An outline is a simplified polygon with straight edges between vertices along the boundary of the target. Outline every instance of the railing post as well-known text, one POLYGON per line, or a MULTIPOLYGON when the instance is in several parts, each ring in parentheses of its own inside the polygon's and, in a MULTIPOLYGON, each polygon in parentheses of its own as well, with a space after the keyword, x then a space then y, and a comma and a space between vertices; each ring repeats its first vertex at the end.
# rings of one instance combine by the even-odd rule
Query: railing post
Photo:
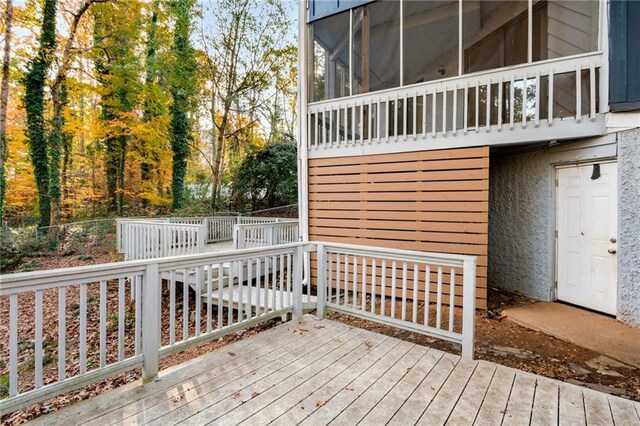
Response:
POLYGON ((200 253, 204 253, 206 238, 206 226, 207 225, 203 224, 197 226, 197 252, 200 253))
POLYGON ((324 319, 325 316, 326 304, 326 252, 323 244, 318 244, 317 247, 317 315, 320 319, 324 319))
POLYGON ((162 226, 162 231, 161 240, 160 244, 161 248, 162 257, 166 257, 169 256, 170 239, 171 231, 170 233, 170 228, 167 226, 162 226))
POLYGON ((239 226, 237 225, 233 225, 232 232, 232 238, 233 242, 232 244, 233 250, 238 250, 239 248, 239 226))
POLYGON ((202 222, 203 227, 204 225, 205 233, 205 242, 207 242, 207 243, 211 241, 210 235, 209 224, 209 220, 207 217, 203 217, 202 222))
POLYGON ((269 232, 268 235, 267 246, 272 246, 276 244, 275 234, 276 228, 275 230, 275 225, 267 225, 268 227, 269 232))
POLYGON ((463 308, 462 331, 462 357, 466 359, 472 360, 474 356, 475 319, 476 285, 476 258, 464 259, 463 274, 463 308))
POLYGON ((142 342, 143 370, 142 375, 144 384, 150 381, 158 374, 158 351, 160 344, 159 338, 160 318, 160 289, 159 270, 157 262, 147 265, 142 286, 142 342))
POLYGON ((298 320, 302 318, 302 276, 303 260, 304 254, 302 245, 299 245, 296 249, 293 260, 293 312, 294 318, 298 320))
POLYGON ((122 238, 121 231, 121 221, 120 219, 116 219, 116 241, 117 249, 119 253, 123 253, 122 241, 121 238, 122 238))

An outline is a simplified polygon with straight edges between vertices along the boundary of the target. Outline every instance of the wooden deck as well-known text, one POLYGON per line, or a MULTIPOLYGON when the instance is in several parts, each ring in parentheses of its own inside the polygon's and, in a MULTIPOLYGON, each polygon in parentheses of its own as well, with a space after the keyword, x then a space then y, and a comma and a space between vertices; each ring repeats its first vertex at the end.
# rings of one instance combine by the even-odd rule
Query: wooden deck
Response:
POLYGON ((155 424, 165 426, 176 424, 235 424, 260 425, 268 424, 343 425, 477 424, 482 425, 508 424, 625 425, 640 425, 640 404, 483 361, 465 361, 457 356, 335 322, 306 316, 301 323, 289 322, 181 365, 162 372, 157 380, 144 386, 134 383, 36 420, 35 424, 155 424))

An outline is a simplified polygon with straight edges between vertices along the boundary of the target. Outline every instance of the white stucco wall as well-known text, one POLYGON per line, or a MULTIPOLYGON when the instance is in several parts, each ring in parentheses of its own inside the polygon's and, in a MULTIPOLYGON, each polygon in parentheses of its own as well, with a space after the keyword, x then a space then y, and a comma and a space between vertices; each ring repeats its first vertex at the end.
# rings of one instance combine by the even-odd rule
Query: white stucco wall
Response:
POLYGON ((619 133, 618 144, 618 190, 619 198, 618 213, 619 217, 618 260, 619 273, 618 278, 618 317, 621 321, 640 328, 640 129, 636 129, 619 133))
POLYGON ((489 246, 488 281, 490 286, 494 286, 517 292, 539 300, 548 301, 553 300, 553 216, 550 212, 553 205, 553 180, 549 149, 545 148, 534 152, 492 153, 490 159, 489 232, 489 246))
POLYGON ((594 139, 575 142, 565 142, 552 147, 532 147, 492 152, 490 162, 489 227, 489 260, 488 265, 489 285, 521 293, 539 300, 550 301, 555 299, 555 165, 618 158, 619 225, 618 240, 619 265, 618 286, 618 319, 626 323, 640 327, 640 128, 594 139))

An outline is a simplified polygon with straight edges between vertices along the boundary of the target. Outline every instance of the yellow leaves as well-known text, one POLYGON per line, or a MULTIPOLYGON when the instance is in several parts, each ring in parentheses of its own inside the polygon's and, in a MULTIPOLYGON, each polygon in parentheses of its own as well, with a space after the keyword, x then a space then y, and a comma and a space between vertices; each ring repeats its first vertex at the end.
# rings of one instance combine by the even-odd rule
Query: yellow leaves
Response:
POLYGON ((22 125, 24 121, 24 110, 11 107, 16 105, 11 103, 7 113, 7 160, 6 164, 7 178, 7 191, 6 196, 7 210, 20 214, 25 214, 35 207, 36 197, 36 189, 33 177, 33 171, 29 157, 28 147, 24 131, 22 125))

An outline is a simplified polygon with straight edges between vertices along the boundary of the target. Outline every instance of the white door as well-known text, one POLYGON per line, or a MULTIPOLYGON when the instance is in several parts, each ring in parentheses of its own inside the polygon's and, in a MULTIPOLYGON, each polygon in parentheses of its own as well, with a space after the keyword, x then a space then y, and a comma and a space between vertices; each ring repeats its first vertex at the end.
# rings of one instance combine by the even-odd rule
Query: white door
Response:
POLYGON ((557 276, 558 280, 557 299, 610 314, 616 314, 617 270, 617 163, 609 163, 591 164, 558 168, 557 219, 557 276))

